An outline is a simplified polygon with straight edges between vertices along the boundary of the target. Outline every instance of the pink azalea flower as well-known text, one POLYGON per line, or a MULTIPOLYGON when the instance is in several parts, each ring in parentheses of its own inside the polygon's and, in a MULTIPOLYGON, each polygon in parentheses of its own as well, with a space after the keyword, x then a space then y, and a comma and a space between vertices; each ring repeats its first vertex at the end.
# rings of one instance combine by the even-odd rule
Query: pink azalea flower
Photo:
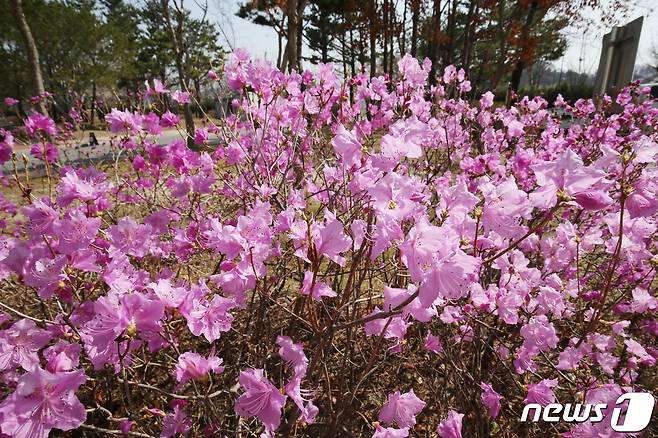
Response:
POLYGON ((164 316, 164 307, 160 301, 147 298, 144 294, 135 293, 119 296, 112 293, 100 298, 94 302, 94 317, 83 328, 84 341, 88 353, 97 366, 114 361, 117 350, 116 340, 121 336, 133 338, 140 334, 146 336, 152 333, 156 333, 161 330, 160 321, 164 316))
POLYGON ((323 297, 334 297, 337 295, 328 285, 316 278, 314 286, 312 285, 313 281, 313 273, 310 271, 305 271, 302 287, 300 293, 303 295, 311 295, 312 299, 316 301, 321 301, 323 297))
POLYGON ((453 410, 450 410, 448 413, 447 418, 440 423, 437 429, 437 432, 441 438, 462 438, 462 422, 464 415, 460 413, 453 410))
POLYGON ((197 128, 195 132, 194 143, 197 145, 201 145, 205 144, 208 140, 208 130, 204 128, 197 128))
POLYGON ((177 90, 176 90, 171 93, 171 95, 173 100, 178 103, 182 105, 189 104, 190 102, 190 93, 177 90))
POLYGON ((210 372, 219 374, 224 371, 223 363, 222 359, 215 356, 210 356, 206 358, 195 352, 189 352, 189 351, 180 355, 175 369, 176 379, 179 383, 178 387, 181 387, 190 380, 202 379, 206 377, 210 372))
POLYGON ((482 94, 480 101, 480 104, 483 109, 489 108, 493 106, 494 101, 494 97, 495 97, 493 93, 489 91, 485 92, 487 93, 482 94))
POLYGON ((431 225, 426 217, 422 217, 418 222, 409 232, 404 242, 400 247, 403 259, 411 274, 412 281, 421 283, 419 297, 421 303, 425 306, 430 306, 438 297, 453 299, 457 299, 465 295, 471 279, 475 274, 479 263, 477 259, 464 253, 458 246, 459 242, 458 236, 444 229, 431 225))
POLYGON ((417 192, 417 188, 418 184, 411 178, 399 174, 395 172, 389 173, 376 184, 368 189, 368 191, 372 197, 374 207, 379 214, 389 216, 398 221, 410 218, 418 207, 418 203, 413 200, 417 192))
POLYGON ((69 371, 77 367, 79 363, 80 347, 78 344, 74 344, 60 340, 54 345, 45 349, 43 354, 47 362, 46 370, 53 373, 64 371, 69 371))
MULTIPOLYGON (((396 339, 398 347, 406 335, 407 329, 410 324, 405 321, 402 317, 396 316, 392 317, 384 318, 378 318, 368 322, 364 325, 364 329, 366 336, 379 336, 383 334, 384 339, 396 339)), ((383 312, 379 307, 376 307, 368 316, 376 315, 383 312)))
POLYGON ((188 291, 183 287, 177 287, 173 285, 171 279, 161 279, 154 283, 150 283, 147 288, 155 293, 155 294, 162 302, 166 308, 178 308, 184 301, 187 297, 188 291))
POLYGON ((388 134, 384 135, 381 139, 381 151, 383 156, 390 158, 396 163, 403 157, 412 158, 420 158, 422 155, 422 143, 428 139, 431 133, 431 129, 428 124, 420 121, 415 115, 410 118, 399 120, 391 126, 388 134))
POLYGON ((47 136, 53 136, 57 133, 57 129, 54 122, 50 117, 34 112, 28 116, 24 123, 24 125, 26 132, 31 138, 35 138, 39 132, 47 136))
POLYGON ((656 190, 652 190, 646 186, 637 185, 626 201, 625 207, 628 211, 631 218, 642 217, 649 217, 658 211, 658 194, 656 190))
POLYGON ((13 152, 14 144, 14 138, 10 132, 4 129, 0 129, 0 165, 4 164, 10 160, 13 152))
POLYGON ((375 424, 375 431, 371 438, 405 438, 409 436, 409 428, 396 429, 391 427, 384 427, 379 424, 375 424))
POLYGON ((597 211, 603 209, 614 202, 612 198, 605 192, 601 190, 588 190, 573 194, 574 200, 585 210, 597 211))
POLYGON ((129 436, 129 433, 135 423, 134 421, 126 420, 121 420, 123 421, 119 422, 119 427, 120 431, 125 435, 123 436, 129 436))
POLYGON ((427 272, 430 268, 435 255, 443 247, 447 244, 439 228, 430 224, 426 217, 421 217, 420 219, 409 232, 404 243, 399 247, 406 265, 409 269, 413 282, 421 282, 427 272))
POLYGON ((385 423, 391 423, 396 422, 399 427, 404 428, 413 428, 416 423, 416 417, 422 410, 425 407, 426 403, 417 397, 411 388, 409 392, 402 394, 398 391, 388 395, 388 401, 381 409, 379 415, 379 420, 385 423))
POLYGON ((375 241, 372 251, 371 260, 373 260, 388 248, 390 247, 394 240, 404 240, 404 235, 399 223, 397 221, 390 219, 386 216, 379 217, 372 237, 376 240, 375 241))
POLYGON ((439 338, 431 333, 428 333, 424 344, 424 348, 436 354, 440 354, 444 352, 442 344, 439 338))
POLYGON ((152 234, 152 228, 148 225, 142 224, 138 224, 131 218, 127 216, 122 218, 118 221, 117 225, 113 225, 106 230, 112 244, 113 251, 119 251, 139 257, 143 257, 148 253, 152 234))
POLYGON ((4 104, 8 106, 13 106, 20 102, 18 100, 11 97, 5 97, 4 100, 4 104))
POLYGON ((424 87, 427 80, 429 67, 431 66, 431 62, 427 64, 423 63, 422 68, 418 61, 418 60, 409 54, 405 54, 397 63, 399 71, 406 82, 415 87, 424 87))
POLYGON ((79 210, 75 210, 71 212, 69 217, 60 221, 56 233, 58 237, 58 251, 64 254, 69 255, 76 251, 87 247, 93 242, 97 235, 101 225, 101 219, 97 217, 90 218, 85 215, 79 210))
POLYGON ((597 352, 593 354, 594 360, 598 363, 601 368, 603 372, 609 375, 614 375, 614 370, 619 363, 619 358, 615 356, 611 353, 605 352, 597 352))
POLYGON ((86 412, 84 406, 75 395, 75 391, 86 381, 86 376, 82 370, 52 373, 37 366, 30 371, 20 377, 15 391, 0 404, 0 414, 2 418, 1 431, 15 437, 38 438, 47 438, 52 429, 67 431, 77 428, 86 420, 86 412))
POLYGON ((138 114, 127 111, 120 111, 115 108, 113 108, 110 113, 105 115, 105 120, 109 125, 110 131, 116 134, 121 133, 125 133, 129 135, 137 135, 142 128, 142 123, 141 118, 138 114))
POLYGON ((160 122, 160 118, 155 113, 151 112, 146 114, 142 117, 142 121, 143 129, 147 132, 152 135, 160 135, 162 132, 162 128, 160 122))
POLYGON ((583 165, 582 159, 572 149, 568 149, 553 161, 545 161, 532 166, 540 188, 530 195, 531 203, 540 208, 547 209, 556 204, 558 192, 562 191, 565 195, 572 196, 579 195, 579 199, 585 203, 585 208, 595 208, 600 203, 608 202, 604 195, 596 194, 582 195, 592 190, 598 184, 604 181, 605 172, 583 165))
POLYGON ((553 390, 558 384, 558 379, 544 379, 538 383, 529 385, 527 395, 524 401, 524 404, 537 403, 543 406, 555 402, 556 398, 553 390))
POLYGON ((57 161, 59 157, 59 152, 57 148, 52 142, 46 142, 42 144, 33 144, 30 150, 31 155, 40 160, 51 164, 57 161))
POLYGON ((59 219, 59 213, 49 205, 50 201, 44 198, 45 199, 35 199, 31 204, 24 207, 22 209, 23 214, 27 217, 28 221, 27 227, 31 233, 38 234, 51 234, 55 226, 59 219))
POLYGON ((545 352, 556 347, 559 340, 556 333, 554 326, 550 323, 545 315, 533 316, 528 323, 521 328, 520 333, 524 340, 524 347, 531 349, 536 349, 545 352))
POLYGON ((58 206, 65 207, 77 200, 87 203, 91 201, 95 201, 96 205, 102 206, 106 201, 106 196, 112 187, 112 183, 106 180, 106 175, 90 167, 85 169, 67 170, 60 180, 57 190, 60 195, 57 199, 58 206))
POLYGON ((153 95, 157 95, 164 94, 169 92, 161 81, 157 79, 153 79, 153 87, 151 87, 148 81, 145 81, 146 91, 146 97, 149 97, 153 95))
POLYGON ((337 154, 341 157, 344 166, 350 168, 359 165, 363 156, 362 147, 354 132, 347 130, 344 126, 340 125, 335 136, 332 140, 332 145, 337 154))
POLYGON ((45 300, 51 298, 56 291, 64 285, 64 280, 68 279, 64 272, 64 268, 67 263, 67 258, 63 255, 59 255, 53 259, 45 258, 36 260, 26 274, 25 279, 25 284, 29 286, 37 288, 39 297, 45 300))
MULTIPOLYGON (((412 295, 416 292, 417 288, 414 284, 409 284, 406 289, 387 287, 389 286, 384 286, 384 310, 390 310, 397 307, 408 299, 412 295)), ((405 317, 409 315, 416 320, 422 322, 429 322, 437 313, 436 308, 432 305, 426 308, 417 297, 403 308, 403 314, 405 317)))
POLYGON ((192 426, 191 420, 183 409, 187 402, 184 400, 176 400, 172 402, 173 411, 167 414, 163 419, 163 429, 160 435, 160 438, 167 438, 174 437, 180 434, 184 436, 188 434, 192 426))
POLYGON ((501 236, 510 238, 514 237, 523 232, 523 228, 519 224, 520 220, 528 216, 533 208, 527 203, 528 195, 518 188, 514 177, 510 176, 504 181, 496 185, 489 183, 482 184, 481 189, 484 195, 485 201, 482 212, 482 225, 486 231, 494 231, 501 236))
POLYGON ((167 112, 163 113, 160 119, 160 123, 163 128, 169 128, 177 126, 180 121, 180 117, 176 115, 169 111, 165 111, 167 112))
POLYGON ((631 310, 636 313, 643 313, 649 311, 653 311, 658 309, 658 300, 653 296, 645 289, 637 288, 632 291, 633 300, 631 303, 631 310))
POLYGON ((211 69, 207 73, 207 77, 212 80, 218 80, 219 78, 219 77, 215 71, 211 69))
POLYGON ((462 218, 476 206, 479 201, 478 197, 469 192, 468 188, 464 180, 460 180, 454 185, 448 187, 437 184, 437 192, 440 196, 436 210, 438 216, 440 216, 442 211, 447 211, 450 216, 458 216, 462 218))
POLYGON ((645 348, 641 344, 636 341, 632 339, 626 339, 624 342, 628 350, 628 352, 635 356, 645 365, 650 367, 656 364, 656 358, 649 354, 645 348))
POLYGON ((503 397, 494 390, 491 384, 486 383, 482 382, 479 387, 482 389, 481 399, 482 403, 486 406, 491 417, 495 418, 499 415, 500 409, 500 401, 503 397))
POLYGON ((50 340, 52 336, 45 330, 38 328, 33 320, 22 319, 15 322, 12 326, 7 329, 0 331, 0 371, 12 370, 19 366, 26 370, 29 370, 38 365, 39 361, 38 351, 46 345, 50 340))
POLYGON ((291 338, 287 336, 278 336, 276 342, 279 346, 279 353, 288 365, 294 370, 296 374, 305 374, 308 366, 308 360, 303 350, 302 344, 293 343, 291 338))
POLYGON ((192 333, 196 336, 204 335, 208 342, 212 342, 219 338, 222 332, 229 331, 234 317, 228 312, 237 305, 234 300, 223 297, 219 295, 215 295, 211 301, 197 301, 187 320, 188 327, 192 333))
POLYGON ((324 225, 319 226, 314 233, 314 241, 318 254, 324 255, 339 265, 344 266, 346 259, 339 254, 348 250, 351 246, 351 240, 344 232, 343 224, 338 220, 334 214, 326 210, 325 213, 325 221, 324 225))
POLYGON ((237 415, 248 418, 257 416, 264 425, 267 433, 272 434, 280 426, 282 410, 286 401, 286 396, 281 394, 277 388, 265 377, 262 369, 248 369, 240 373, 239 380, 240 386, 246 391, 235 401, 235 411, 237 415))
POLYGON ((507 129, 507 133, 508 139, 518 138, 524 134, 524 127, 523 123, 517 120, 510 120, 506 125, 507 129))
POLYGON ((571 370, 575 369, 580 361, 584 356, 584 352, 574 347, 566 347, 564 351, 560 352, 558 359, 558 363, 555 367, 561 370, 571 370))
POLYGON ((301 383, 306 374, 308 366, 308 360, 303 350, 303 346, 300 344, 293 343, 291 338, 286 336, 278 336, 276 343, 280 346, 279 353, 289 367, 293 369, 294 373, 293 377, 284 387, 285 392, 293 401, 301 412, 300 419, 307 423, 313 423, 318 412, 318 409, 311 400, 305 400, 303 396, 303 392, 309 392, 301 390, 301 383))

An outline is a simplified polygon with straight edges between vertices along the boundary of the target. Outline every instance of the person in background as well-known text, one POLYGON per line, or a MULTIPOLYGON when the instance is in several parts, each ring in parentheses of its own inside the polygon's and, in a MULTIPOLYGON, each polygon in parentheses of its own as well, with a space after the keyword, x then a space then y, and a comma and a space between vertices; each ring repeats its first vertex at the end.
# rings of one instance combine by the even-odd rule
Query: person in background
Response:
POLYGON ((89 146, 98 146, 99 144, 94 132, 90 132, 89 135, 89 146))

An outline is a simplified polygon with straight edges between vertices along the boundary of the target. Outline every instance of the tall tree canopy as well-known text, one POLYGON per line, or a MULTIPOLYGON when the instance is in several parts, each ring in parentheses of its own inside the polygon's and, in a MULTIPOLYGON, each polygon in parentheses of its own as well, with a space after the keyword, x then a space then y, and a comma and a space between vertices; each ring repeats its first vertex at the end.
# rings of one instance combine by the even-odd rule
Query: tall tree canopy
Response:
MULTIPOLYGON (((125 0, 22 0, 26 20, 29 24, 39 56, 45 89, 55 96, 53 107, 54 117, 60 115, 78 98, 93 104, 97 95, 103 92, 136 93, 146 80, 156 78, 169 85, 179 86, 181 71, 176 68, 177 53, 159 1, 155 2, 136 3, 125 0)), ((172 14, 175 29, 182 29, 179 47, 186 87, 198 97, 203 85, 203 79, 210 66, 219 63, 223 55, 218 28, 210 20, 192 17, 190 10, 180 7, 180 13, 172 14)), ((31 79, 33 71, 25 41, 10 8, 1 7, 0 12, 0 57, 8 62, 0 63, 0 73, 4 79, 0 83, 0 95, 11 96, 23 101, 38 93, 31 79)))
MULTIPOLYGON (((609 24, 613 11, 628 10, 632 2, 588 0, 326 0, 309 0, 303 11, 301 38, 296 41, 301 57, 312 62, 338 62, 346 74, 353 74, 361 70, 374 74, 394 72, 395 61, 404 53, 431 59, 434 65, 433 72, 451 63, 460 66, 469 72, 477 89, 492 88, 518 88, 522 73, 534 64, 558 59, 565 52, 567 45, 562 29, 574 23, 583 23, 585 10, 598 9, 609 24)), ((278 65, 285 68, 288 55, 289 27, 293 2, 299 8, 303 3, 297 0, 242 1, 238 15, 257 24, 274 28, 279 38, 278 65)))

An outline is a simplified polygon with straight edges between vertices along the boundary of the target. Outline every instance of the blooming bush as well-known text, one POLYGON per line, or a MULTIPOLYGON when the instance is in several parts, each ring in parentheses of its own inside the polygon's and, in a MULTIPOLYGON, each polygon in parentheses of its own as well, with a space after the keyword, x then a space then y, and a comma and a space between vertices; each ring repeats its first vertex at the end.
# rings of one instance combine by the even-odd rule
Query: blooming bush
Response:
MULTIPOLYGON (((472 89, 462 70, 448 67, 435 86, 427 87, 430 65, 406 56, 399 61, 399 78, 358 76, 341 82, 329 66, 320 66, 317 73, 286 74, 237 50, 220 75, 240 97, 232 102, 233 115, 196 131, 197 150, 189 149, 183 139, 159 146, 155 136, 179 123, 179 117, 158 104, 149 112, 113 110, 105 117, 119 155, 114 163, 75 168, 58 162, 57 150, 71 140, 66 128, 39 114, 29 115, 22 130, 0 132, 0 162, 8 162, 21 141, 46 165, 47 176, 39 181, 17 171, 3 179, 0 267, 2 322, 0 334, 1 432, 10 437, 46 437, 51 430, 147 437, 196 436, 527 436, 614 437, 609 420, 575 424, 519 422, 525 403, 613 403, 622 392, 655 390, 658 325, 656 222, 658 195, 658 111, 636 86, 625 89, 615 100, 554 102, 575 118, 566 127, 542 98, 523 98, 511 107, 495 107, 490 91, 473 103, 461 97, 472 89)), ((157 81, 145 94, 156 101, 170 91, 157 81)), ((181 105, 192 104, 190 94, 178 91, 174 97, 181 105)))

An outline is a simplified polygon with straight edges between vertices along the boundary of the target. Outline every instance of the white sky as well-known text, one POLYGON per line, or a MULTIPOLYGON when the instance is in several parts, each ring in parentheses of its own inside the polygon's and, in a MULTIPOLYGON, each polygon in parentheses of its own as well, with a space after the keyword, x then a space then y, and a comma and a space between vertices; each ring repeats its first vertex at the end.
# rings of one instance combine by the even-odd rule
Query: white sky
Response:
MULTIPOLYGON (((254 57, 265 58, 274 62, 277 52, 277 37, 275 32, 272 28, 256 25, 247 20, 235 16, 239 0, 208 0, 210 5, 209 18, 214 19, 221 22, 233 46, 247 49, 254 57)), ((602 36, 611 29, 600 25, 595 25, 585 31, 581 29, 565 29, 564 33, 567 37, 569 45, 564 57, 554 62, 556 69, 572 70, 595 74, 599 61, 602 36)), ((636 65, 652 63, 652 47, 658 47, 658 0, 632 0, 634 4, 626 17, 618 17, 618 25, 622 25, 644 15, 643 29, 641 36, 636 65)), ((588 13, 594 23, 600 22, 596 13, 588 13)))

